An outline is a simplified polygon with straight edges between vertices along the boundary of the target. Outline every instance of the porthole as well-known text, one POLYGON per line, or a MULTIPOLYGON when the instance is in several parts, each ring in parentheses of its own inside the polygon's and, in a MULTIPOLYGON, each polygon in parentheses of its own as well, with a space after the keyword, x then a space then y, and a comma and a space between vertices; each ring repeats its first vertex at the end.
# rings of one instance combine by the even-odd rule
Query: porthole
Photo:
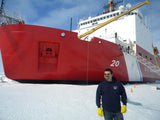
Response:
POLYGON ((64 31, 62 34, 61 32, 61 36, 64 37, 65 35, 64 31))

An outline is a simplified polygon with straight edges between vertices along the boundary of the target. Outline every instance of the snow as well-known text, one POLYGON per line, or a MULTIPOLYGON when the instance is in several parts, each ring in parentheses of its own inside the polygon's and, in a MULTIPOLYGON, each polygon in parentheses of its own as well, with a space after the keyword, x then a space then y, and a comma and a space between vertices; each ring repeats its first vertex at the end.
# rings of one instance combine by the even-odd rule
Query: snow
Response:
MULTIPOLYGON (((97 108, 95 102, 95 97, 97 85, 82 85, 60 84, 24 84, 16 82, 7 79, 0 83, 0 120, 105 120, 97 115, 97 108)), ((124 115, 125 120, 157 120, 160 118, 159 113, 160 115, 160 90, 157 90, 160 84, 136 84, 138 85, 133 84, 129 84, 125 86, 128 98, 127 111, 124 115), (131 89, 134 91, 131 93, 131 89)))

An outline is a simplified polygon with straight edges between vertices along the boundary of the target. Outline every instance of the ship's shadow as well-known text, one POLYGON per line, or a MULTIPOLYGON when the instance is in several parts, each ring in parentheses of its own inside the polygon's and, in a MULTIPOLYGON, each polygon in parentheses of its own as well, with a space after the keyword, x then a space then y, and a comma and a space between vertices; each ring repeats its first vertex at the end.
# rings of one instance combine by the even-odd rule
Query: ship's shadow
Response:
POLYGON ((131 104, 137 106, 143 107, 144 109, 148 109, 153 111, 160 112, 160 110, 156 108, 153 108, 149 106, 145 106, 141 104, 143 103, 132 101, 129 99, 127 99, 128 104, 131 104))
POLYGON ((97 85, 102 81, 91 81, 77 80, 32 80, 18 79, 14 79, 14 81, 15 81, 26 84, 30 83, 31 84, 65 84, 80 85, 97 85))
POLYGON ((127 99, 128 104, 130 104, 138 106, 144 106, 142 104, 138 102, 132 101, 129 99, 127 99))

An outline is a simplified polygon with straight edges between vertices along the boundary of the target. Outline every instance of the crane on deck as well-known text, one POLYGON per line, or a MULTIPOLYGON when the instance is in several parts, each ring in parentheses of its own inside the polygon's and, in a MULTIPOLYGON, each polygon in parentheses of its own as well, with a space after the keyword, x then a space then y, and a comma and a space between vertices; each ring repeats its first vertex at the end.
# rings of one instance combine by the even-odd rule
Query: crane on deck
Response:
POLYGON ((105 22, 90 30, 86 32, 79 36, 77 37, 80 39, 84 38, 84 40, 88 37, 85 37, 99 29, 112 22, 123 16, 128 13, 146 4, 150 4, 151 3, 147 0, 145 0, 145 1, 128 10, 124 12, 117 16, 116 16, 109 20, 105 22))

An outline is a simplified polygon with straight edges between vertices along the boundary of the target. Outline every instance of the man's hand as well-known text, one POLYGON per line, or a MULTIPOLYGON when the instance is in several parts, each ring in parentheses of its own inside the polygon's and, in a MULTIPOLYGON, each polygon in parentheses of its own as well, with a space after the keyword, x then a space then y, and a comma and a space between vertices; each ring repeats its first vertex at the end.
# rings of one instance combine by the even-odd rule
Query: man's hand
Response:
POLYGON ((98 108, 98 115, 101 117, 103 117, 104 114, 102 109, 100 108, 98 108))

